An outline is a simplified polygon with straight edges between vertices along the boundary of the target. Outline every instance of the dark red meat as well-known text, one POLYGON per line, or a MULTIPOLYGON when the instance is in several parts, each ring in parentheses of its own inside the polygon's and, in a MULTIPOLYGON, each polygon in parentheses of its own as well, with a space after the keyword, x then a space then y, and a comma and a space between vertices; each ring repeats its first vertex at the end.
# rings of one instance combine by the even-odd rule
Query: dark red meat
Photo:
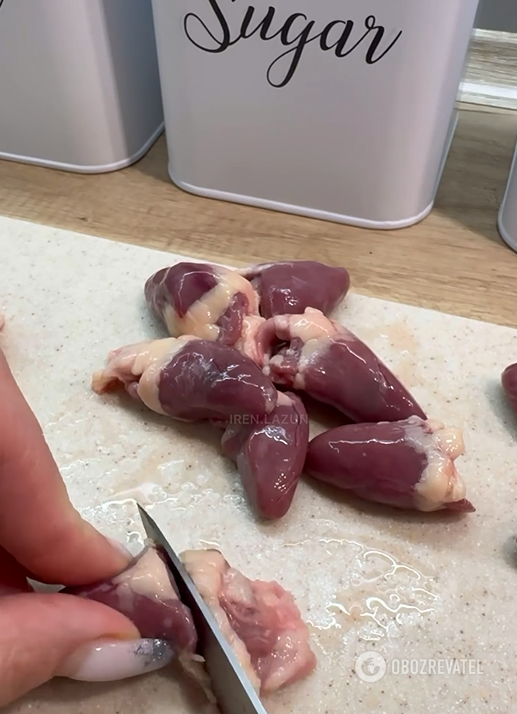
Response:
POLYGON ((322 433, 310 442, 305 467, 306 472, 313 477, 343 490, 348 491, 363 499, 405 509, 432 511, 444 509, 468 512, 476 510, 466 498, 465 484, 455 467, 454 460, 463 453, 464 447, 460 429, 446 428, 440 422, 424 421, 416 416, 403 421, 388 423, 347 425, 322 433))
POLYGON ((338 323, 325 317, 320 311, 308 308, 303 315, 279 316, 267 320, 259 330, 257 340, 263 355, 264 372, 276 383, 297 390, 304 391, 317 400, 331 405, 345 414, 352 420, 358 423, 402 420, 414 415, 425 419, 426 415, 415 399, 372 350, 351 332, 338 323))
POLYGON ((137 628, 143 638, 161 639, 168 640, 178 653, 194 653, 197 645, 197 634, 190 610, 180 601, 174 580, 156 548, 148 547, 132 562, 124 572, 110 580, 83 587, 67 588, 61 591, 102 603, 116 610, 130 619, 137 628))
POLYGON ((180 319, 184 318, 190 308, 207 293, 215 288, 218 282, 215 266, 209 264, 183 262, 161 269, 149 278, 145 284, 144 293, 149 306, 155 313, 157 317, 163 318, 164 309, 168 306, 172 306, 180 319))
POLYGON ((235 349, 220 343, 184 336, 140 343, 121 348, 109 354, 107 367, 93 375, 92 387, 98 394, 124 386, 129 393, 155 412, 186 421, 213 419, 225 420, 244 415, 263 418, 275 408, 278 393, 271 381, 252 360, 235 349))
POLYGON ((276 408, 267 417, 258 419, 246 417, 233 419, 228 425, 221 441, 223 453, 236 464, 247 495, 256 513, 263 519, 277 519, 286 515, 292 503, 303 469, 309 441, 309 422, 306 410, 300 398, 291 393, 279 393, 276 408))
MULTIPOLYGON (((309 675, 316 667, 316 658, 310 647, 310 634, 292 595, 275 582, 252 581, 230 566, 218 550, 194 550, 182 553, 180 557, 204 601, 213 613, 222 632, 256 690, 260 694, 277 690, 309 675)), ((176 651, 184 670, 202 684, 210 696, 210 684, 202 665, 203 659, 196 653, 198 638, 191 612, 179 599, 175 582, 159 552, 154 546, 148 546, 123 573, 110 580, 85 587, 64 588, 62 592, 103 603, 128 617, 138 629, 142 638, 167 640, 176 651)))
POLYGON ((144 290, 146 301, 152 312, 165 324, 171 336, 192 335, 204 339, 218 341, 231 346, 236 345, 242 338, 247 318, 258 318, 258 297, 250 283, 236 271, 209 264, 182 262, 157 272, 147 280, 144 290))
POLYGON ((319 310, 328 315, 347 294, 350 286, 350 279, 348 271, 341 267, 328 266, 316 261, 290 261, 256 265, 239 272, 253 284, 260 296, 260 314, 266 318, 286 314, 302 314, 308 306, 319 310))
POLYGON ((515 414, 517 415, 517 362, 508 366, 502 373, 501 380, 504 391, 515 414))

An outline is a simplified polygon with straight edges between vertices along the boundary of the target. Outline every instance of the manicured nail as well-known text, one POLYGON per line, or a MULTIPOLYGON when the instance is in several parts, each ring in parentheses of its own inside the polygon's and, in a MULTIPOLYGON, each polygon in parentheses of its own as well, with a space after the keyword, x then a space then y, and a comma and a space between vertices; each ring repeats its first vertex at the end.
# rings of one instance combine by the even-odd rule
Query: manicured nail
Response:
POLYGON ((101 640, 85 645, 71 655, 55 675, 72 679, 90 682, 116 681, 137 676, 163 668, 173 660, 175 653, 165 640, 153 639, 141 639, 132 641, 114 640, 101 640))

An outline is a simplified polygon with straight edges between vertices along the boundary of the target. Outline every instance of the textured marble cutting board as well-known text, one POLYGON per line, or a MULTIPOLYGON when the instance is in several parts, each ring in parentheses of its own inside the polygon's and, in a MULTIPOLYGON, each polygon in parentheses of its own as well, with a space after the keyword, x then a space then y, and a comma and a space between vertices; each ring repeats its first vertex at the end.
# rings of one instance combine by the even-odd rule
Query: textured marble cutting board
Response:
MULTIPOLYGON (((148 314, 142 297, 144 281, 153 271, 177 260, 177 256, 0 218, 0 306, 8 320, 1 341, 17 379, 42 424, 75 505, 98 529, 139 549, 143 535, 133 499, 141 499, 177 548, 219 546, 231 563, 252 577, 278 580, 294 594, 310 626, 320 666, 312 677, 265 702, 269 713, 348 714, 416 712, 511 712, 517 635, 515 534, 517 530, 517 422, 504 404, 498 383, 501 370, 517 358, 517 330, 350 294, 337 317, 370 344, 408 386, 431 416, 463 427, 467 452, 457 463, 468 484, 468 495, 479 510, 465 518, 400 513, 349 503, 303 482, 288 518, 274 525, 258 525, 247 508, 233 467, 220 456, 215 435, 206 428, 176 424, 114 397, 101 398, 90 392, 90 374, 102 364, 110 348, 164 334, 148 314), (479 660, 479 674, 394 674, 393 659, 468 658, 479 660), (363 683, 353 669, 357 656, 369 649, 382 653, 388 664, 386 675, 377 683, 363 683)), ((196 714, 200 704, 174 673, 164 672, 123 683, 95 685, 58 681, 45 686, 10 708, 9 712, 96 713, 196 714)), ((313 428, 321 429, 323 415, 313 428)))

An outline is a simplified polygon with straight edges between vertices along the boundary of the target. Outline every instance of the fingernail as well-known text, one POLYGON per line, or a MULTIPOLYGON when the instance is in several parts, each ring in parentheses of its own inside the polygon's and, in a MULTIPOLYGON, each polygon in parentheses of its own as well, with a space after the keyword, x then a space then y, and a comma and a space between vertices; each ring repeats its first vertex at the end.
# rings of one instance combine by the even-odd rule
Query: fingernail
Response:
POLYGON ((59 669, 55 676, 65 677, 76 680, 91 682, 118 681, 161 669, 170 663, 175 658, 175 653, 165 640, 153 639, 140 639, 131 641, 113 640, 98 641, 83 646, 73 653, 59 669))
POLYGON ((110 537, 106 537, 113 547, 119 551, 128 561, 133 560, 135 556, 131 552, 128 548, 119 541, 110 537))

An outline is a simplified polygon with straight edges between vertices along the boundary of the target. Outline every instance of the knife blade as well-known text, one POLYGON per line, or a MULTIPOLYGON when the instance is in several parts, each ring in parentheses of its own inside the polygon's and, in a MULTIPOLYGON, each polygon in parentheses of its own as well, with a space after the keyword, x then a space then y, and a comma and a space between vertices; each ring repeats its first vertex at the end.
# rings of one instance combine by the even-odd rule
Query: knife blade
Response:
POLYGON ((146 534, 154 543, 165 558, 176 583, 180 598, 191 611, 199 639, 198 653, 204 658, 207 672, 210 677, 213 694, 216 698, 221 714, 267 714, 262 702, 217 623, 211 611, 202 598, 195 584, 178 556, 155 522, 140 504, 137 504, 139 512, 146 534))

